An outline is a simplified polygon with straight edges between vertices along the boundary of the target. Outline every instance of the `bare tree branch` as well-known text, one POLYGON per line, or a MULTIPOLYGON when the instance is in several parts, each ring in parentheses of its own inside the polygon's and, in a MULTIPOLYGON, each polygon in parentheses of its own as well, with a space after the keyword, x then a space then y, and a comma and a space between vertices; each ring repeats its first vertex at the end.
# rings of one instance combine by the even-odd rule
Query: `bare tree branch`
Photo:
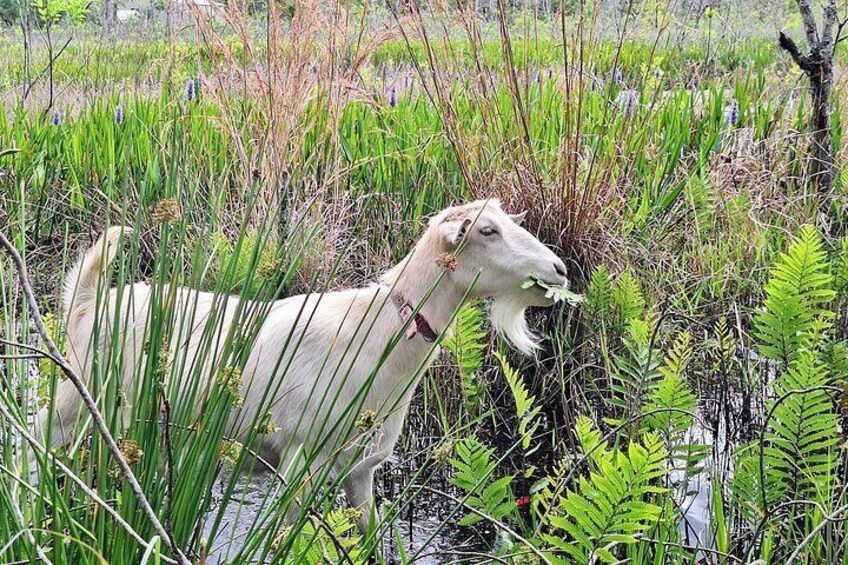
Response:
POLYGON ((814 14, 809 0, 797 0, 798 7, 803 21, 804 29, 808 45, 811 48, 818 43, 818 34, 814 14))
POLYGON ((832 192, 835 168, 831 122, 831 105, 834 76, 833 61, 835 46, 841 39, 841 35, 845 22, 839 22, 837 14, 837 0, 822 0, 822 26, 818 29, 810 0, 796 0, 802 19, 808 47, 803 52, 785 32, 781 31, 778 37, 780 48, 791 56, 796 65, 806 74, 809 80, 812 100, 812 111, 807 128, 810 136, 809 154, 807 160, 807 176, 818 188, 818 194, 828 196, 832 192))
POLYGON ((828 1, 824 8, 822 31, 822 37, 820 47, 821 51, 826 51, 832 49, 834 38, 833 32, 837 22, 837 17, 836 0, 828 0, 828 1))
MULTIPOLYGON (((123 517, 65 465, 36 440, 13 416, 1 402, 0 404, 0 414, 30 445, 32 449, 47 458, 49 462, 57 467, 89 497, 117 522, 134 539, 141 545, 146 548, 150 546, 149 542, 139 535, 123 517)), ((171 564, 176 564, 176 561, 166 556, 160 556, 161 561, 171 564)))
POLYGON ((836 35, 834 42, 834 48, 840 43, 845 40, 848 36, 843 36, 842 33, 848 23, 848 16, 846 18, 838 23, 836 35))
POLYGON ((778 37, 780 47, 790 55, 795 63, 803 70, 807 72, 809 65, 809 61, 806 55, 802 54, 793 40, 781 30, 778 37))
POLYGON ((81 378, 65 359, 45 328, 34 292, 28 278, 26 267, 22 258, 15 247, 6 237, 4 233, 0 232, 0 242, 12 259, 28 303, 34 324, 39 335, 46 345, 52 360, 72 382, 79 393, 98 430, 103 438, 110 452, 117 462, 122 474, 130 485, 140 506, 158 534, 166 545, 177 557, 178 562, 185 565, 190 565, 189 559, 176 547, 170 534, 161 523, 146 497, 139 483, 111 433, 93 398, 81 378))

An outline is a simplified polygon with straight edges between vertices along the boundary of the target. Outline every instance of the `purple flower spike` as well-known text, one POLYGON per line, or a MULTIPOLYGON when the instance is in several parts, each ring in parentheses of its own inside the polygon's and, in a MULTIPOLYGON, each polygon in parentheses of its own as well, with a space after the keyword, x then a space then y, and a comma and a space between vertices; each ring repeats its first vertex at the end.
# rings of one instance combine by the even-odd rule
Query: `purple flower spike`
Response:
POLYGON ((619 85, 623 83, 623 77, 622 73, 617 67, 614 71, 614 81, 619 84, 619 85))
POLYGON ((739 105, 737 100, 732 99, 729 104, 725 107, 724 112, 725 120, 728 126, 734 127, 738 126, 739 122, 739 105))
POLYGON ((195 97, 195 81, 190 78, 186 80, 185 95, 185 99, 188 101, 192 101, 195 97))
POLYGON ((389 89, 388 98, 388 102, 390 107, 394 108, 397 104, 397 92, 395 86, 393 86, 389 89))
POLYGON ((122 105, 118 105, 115 110, 115 122, 117 125, 121 125, 124 121, 124 113, 122 105))
POLYGON ((631 90, 628 97, 626 107, 624 113, 626 117, 631 117, 638 102, 637 97, 635 91, 631 90))
POLYGON ((61 115, 58 109, 54 109, 52 117, 52 124, 55 126, 59 126, 61 123, 61 115))

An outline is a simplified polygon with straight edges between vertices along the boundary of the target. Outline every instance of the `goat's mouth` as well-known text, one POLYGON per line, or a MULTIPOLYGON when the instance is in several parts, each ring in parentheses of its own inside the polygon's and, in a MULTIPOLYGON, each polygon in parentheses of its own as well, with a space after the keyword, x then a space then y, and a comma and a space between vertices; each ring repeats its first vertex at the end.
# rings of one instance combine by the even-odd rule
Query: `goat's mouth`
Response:
POLYGON ((563 283, 552 283, 540 278, 532 273, 522 284, 522 289, 531 289, 544 294, 545 298, 549 299, 551 303, 566 302, 571 305, 575 305, 584 302, 585 298, 583 295, 572 292, 568 290, 568 280, 563 283))

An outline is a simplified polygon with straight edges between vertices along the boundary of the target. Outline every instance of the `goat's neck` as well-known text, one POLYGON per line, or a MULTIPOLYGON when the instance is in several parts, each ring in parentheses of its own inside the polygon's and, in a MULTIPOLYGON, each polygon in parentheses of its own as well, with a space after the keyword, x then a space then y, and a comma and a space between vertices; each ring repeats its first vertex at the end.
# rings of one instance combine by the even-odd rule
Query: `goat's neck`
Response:
POLYGON ((437 254, 427 246, 419 244, 404 260, 384 274, 381 278, 381 283, 390 289, 392 294, 401 298, 414 308, 420 307, 419 311, 435 332, 442 333, 456 310, 461 305, 465 292, 451 279, 450 272, 444 272, 436 263, 437 254))

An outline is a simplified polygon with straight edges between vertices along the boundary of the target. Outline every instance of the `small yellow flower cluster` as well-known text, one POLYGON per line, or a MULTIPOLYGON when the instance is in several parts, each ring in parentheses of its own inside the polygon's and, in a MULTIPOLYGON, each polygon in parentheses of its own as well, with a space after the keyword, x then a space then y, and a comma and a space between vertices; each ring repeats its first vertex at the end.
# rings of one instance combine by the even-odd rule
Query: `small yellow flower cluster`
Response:
POLYGON ((280 427, 273 421, 270 413, 266 411, 266 413, 260 421, 257 427, 257 433, 262 434, 267 434, 274 433, 280 430, 280 427))
POLYGON ((176 198, 167 198, 160 201, 156 204, 150 218, 156 223, 161 224, 172 223, 178 221, 181 217, 181 212, 179 202, 176 198))
POLYGON ((441 464, 447 463, 451 455, 453 454, 454 444, 453 440, 445 438, 434 450, 432 455, 436 461, 441 464))
POLYGON ((345 519, 353 523, 357 523, 360 518, 361 518, 362 514, 362 510, 352 507, 346 507, 343 512, 345 519))
POLYGON ((167 344, 163 343, 162 347, 159 352, 156 369, 155 368, 156 375, 159 381, 163 381, 170 371, 170 363, 169 350, 167 344))
POLYGON ((144 454, 144 453, 137 441, 125 438, 119 441, 119 447, 122 454, 130 466, 135 464, 140 461, 144 454))
POLYGON ((243 445, 239 442, 232 440, 225 440, 222 441, 220 455, 223 460, 231 465, 235 465, 241 456, 243 445))
POLYGON ((360 432, 364 433, 370 430, 375 426, 377 419, 377 413, 373 410, 366 410, 361 413, 359 418, 355 424, 360 432))
POLYGON ((129 406, 129 401, 128 396, 125 390, 121 388, 119 388, 116 395, 116 399, 118 406, 125 408, 129 406))
POLYGON ((438 255, 435 261, 437 265, 447 271, 454 272, 458 266, 458 262, 457 258, 454 254, 447 252, 443 252, 438 255))
POLYGON ((222 369, 217 378, 217 385, 234 397, 233 405, 237 407, 243 405, 243 400, 240 395, 242 387, 242 373, 240 368, 235 366, 227 366, 222 369))

